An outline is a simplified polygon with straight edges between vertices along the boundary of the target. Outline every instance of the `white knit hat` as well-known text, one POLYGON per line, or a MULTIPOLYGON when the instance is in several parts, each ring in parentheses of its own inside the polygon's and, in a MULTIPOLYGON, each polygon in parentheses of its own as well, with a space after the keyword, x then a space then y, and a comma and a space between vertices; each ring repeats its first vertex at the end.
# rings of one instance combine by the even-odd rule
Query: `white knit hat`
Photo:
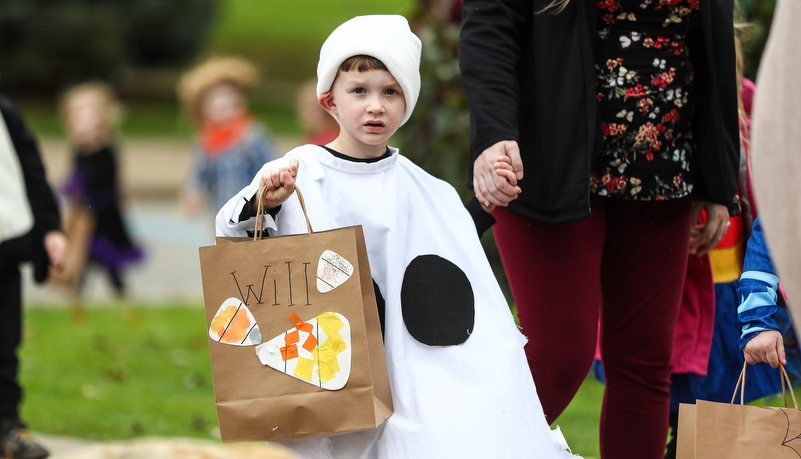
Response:
POLYGON ((412 32, 406 19, 399 15, 370 15, 355 17, 345 22, 335 29, 322 45, 317 70, 318 81, 317 92, 318 96, 330 90, 342 62, 353 56, 366 55, 379 59, 398 82, 404 94, 406 109, 401 125, 409 119, 418 98, 421 84, 419 69, 422 44, 418 37, 412 32))

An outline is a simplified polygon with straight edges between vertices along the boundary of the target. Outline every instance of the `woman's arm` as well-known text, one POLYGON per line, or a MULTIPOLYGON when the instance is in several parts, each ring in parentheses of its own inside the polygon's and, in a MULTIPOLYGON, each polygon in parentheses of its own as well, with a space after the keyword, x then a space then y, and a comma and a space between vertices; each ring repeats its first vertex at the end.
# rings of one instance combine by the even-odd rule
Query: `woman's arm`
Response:
POLYGON ((513 1, 465 0, 463 4, 463 19, 459 41, 459 57, 462 80, 470 103, 471 131, 471 156, 473 163, 472 186, 479 201, 485 206, 505 206, 517 197, 519 190, 508 181, 497 176, 494 165, 498 157, 503 156, 510 158, 517 179, 523 179, 523 166, 518 145, 518 73, 521 56, 521 46, 532 10, 531 2, 513 1))

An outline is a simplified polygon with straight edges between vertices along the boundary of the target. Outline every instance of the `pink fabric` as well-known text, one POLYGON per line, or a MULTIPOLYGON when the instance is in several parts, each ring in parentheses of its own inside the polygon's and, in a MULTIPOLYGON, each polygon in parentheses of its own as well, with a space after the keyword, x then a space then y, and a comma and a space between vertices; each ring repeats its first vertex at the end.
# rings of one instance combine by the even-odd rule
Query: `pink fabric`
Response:
POLYGON ((742 84, 742 97, 744 109, 746 113, 746 116, 750 118, 752 111, 754 92, 755 94, 755 84, 749 79, 743 77, 742 84))
MULTIPOLYGON (((714 329, 715 304, 714 293, 714 283, 709 257, 701 257, 690 256, 681 307, 677 326, 675 347, 673 359, 674 373, 692 373, 702 376, 706 376, 714 329)), ((736 217, 730 218, 731 226, 724 239, 715 248, 728 248, 734 246, 741 238, 750 233, 750 228, 743 228, 744 224, 752 222, 757 212, 756 203, 751 189, 750 170, 750 148, 746 141, 748 135, 743 135, 746 162, 745 177, 746 195, 740 197, 748 202, 750 208, 742 210, 750 212, 749 218, 736 217)), ((746 114, 750 116, 755 89, 755 84, 745 77, 742 84, 742 98, 746 114)), ((741 126, 741 131, 748 126, 741 126)), ((751 123, 748 118, 745 123, 751 123)))
POLYGON ((674 348, 673 361, 673 373, 692 373, 702 376, 706 376, 714 328, 715 306, 714 289, 711 265, 708 256, 699 257, 691 255, 688 259, 688 265, 682 298, 682 306, 679 311, 674 348))

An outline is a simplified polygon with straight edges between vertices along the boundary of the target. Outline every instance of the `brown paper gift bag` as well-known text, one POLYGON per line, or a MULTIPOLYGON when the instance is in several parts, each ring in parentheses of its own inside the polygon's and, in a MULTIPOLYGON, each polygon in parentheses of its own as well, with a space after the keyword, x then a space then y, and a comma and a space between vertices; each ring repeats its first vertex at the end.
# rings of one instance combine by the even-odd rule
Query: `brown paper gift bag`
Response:
POLYGON ((798 459, 801 455, 801 414, 789 378, 784 367, 780 366, 783 388, 785 381, 792 397, 794 408, 788 408, 786 394, 783 390, 785 408, 743 405, 743 389, 745 385, 745 363, 730 404, 698 400, 696 405, 680 404, 677 445, 677 459, 701 458, 706 459, 732 459, 745 458, 798 459), (739 387, 741 396, 739 404, 733 404, 739 387))
MULTIPOLYGON (((214 390, 222 442, 302 439, 328 436, 378 427, 392 412, 392 401, 378 313, 362 228, 358 226, 313 233, 307 217, 309 234, 274 237, 261 240, 219 239, 218 245, 199 248, 214 390)), ((296 190, 304 210, 302 195, 296 190)))

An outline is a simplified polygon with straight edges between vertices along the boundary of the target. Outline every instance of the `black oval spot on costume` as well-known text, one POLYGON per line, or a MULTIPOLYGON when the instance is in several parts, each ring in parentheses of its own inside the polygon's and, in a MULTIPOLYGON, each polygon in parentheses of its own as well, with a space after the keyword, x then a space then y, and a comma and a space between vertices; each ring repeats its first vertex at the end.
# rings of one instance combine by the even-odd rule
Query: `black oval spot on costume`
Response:
POLYGON ((401 291, 401 306, 404 323, 411 336, 423 344, 435 346, 457 345, 465 342, 472 332, 474 325, 474 297, 471 285, 463 271, 453 263, 436 255, 422 255, 415 258, 405 270, 401 291))

